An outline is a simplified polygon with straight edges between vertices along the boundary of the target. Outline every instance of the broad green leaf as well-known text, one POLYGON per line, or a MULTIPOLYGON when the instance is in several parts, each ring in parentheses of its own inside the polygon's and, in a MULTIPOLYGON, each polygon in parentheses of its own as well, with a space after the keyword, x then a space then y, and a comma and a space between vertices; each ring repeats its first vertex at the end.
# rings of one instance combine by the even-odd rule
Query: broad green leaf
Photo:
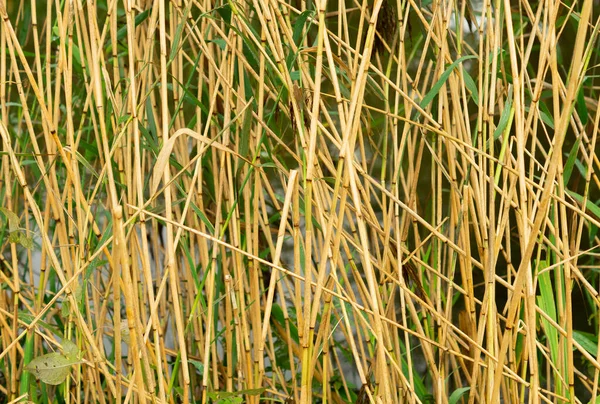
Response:
POLYGON ((293 40, 296 45, 300 45, 300 40, 302 36, 304 26, 306 21, 308 17, 315 12, 311 10, 306 10, 299 15, 296 19, 294 24, 293 35, 293 40))
POLYGON ((71 360, 79 360, 80 351, 76 344, 71 341, 67 339, 64 339, 61 343, 64 356, 68 359, 71 360))
POLYGON ((18 230, 19 228, 19 217, 15 213, 8 209, 3 207, 0 207, 0 213, 3 213, 8 223, 9 232, 14 232, 18 230))
POLYGON ((71 366, 82 362, 77 359, 70 359, 63 355, 55 352, 40 356, 32 360, 25 368, 28 371, 34 375, 38 379, 44 383, 52 385, 58 385, 64 382, 69 375, 71 366))
POLYGON ((19 230, 20 231, 14 231, 9 233, 9 240, 11 243, 15 243, 20 244, 24 247, 28 249, 32 249, 34 245, 33 238, 29 237, 26 236, 24 232, 19 230))
POLYGON ((202 376, 204 372, 204 365, 202 362, 195 360, 188 360, 188 363, 192 364, 198 371, 200 374, 202 376))
POLYGON ((597 354, 597 349, 598 349, 597 345, 598 341, 596 336, 590 333, 579 331, 573 331, 573 339, 580 345, 590 354, 594 356, 597 354))
POLYGON ((210 41, 209 42, 215 43, 221 50, 225 50, 227 43, 224 39, 218 38, 217 38, 210 41))
POLYGON ((61 317, 63 318, 67 318, 69 315, 71 308, 70 301, 68 300, 64 300, 62 304, 61 311, 61 317))
POLYGON ((128 345, 130 345, 131 340, 129 326, 128 328, 128 323, 127 319, 125 319, 121 321, 120 325, 121 337, 124 342, 128 345))

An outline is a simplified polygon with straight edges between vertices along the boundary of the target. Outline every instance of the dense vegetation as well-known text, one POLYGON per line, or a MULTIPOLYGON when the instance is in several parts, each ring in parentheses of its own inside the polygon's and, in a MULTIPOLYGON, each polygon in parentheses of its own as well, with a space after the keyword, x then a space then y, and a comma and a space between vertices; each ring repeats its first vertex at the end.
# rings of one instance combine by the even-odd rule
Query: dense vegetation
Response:
POLYGON ((38 1, 0 1, 0 402, 70 403, 155 402, 404 403, 597 402, 600 373, 599 263, 600 189, 597 137, 600 129, 600 3, 596 0, 535 1, 441 0, 289 1, 38 1))

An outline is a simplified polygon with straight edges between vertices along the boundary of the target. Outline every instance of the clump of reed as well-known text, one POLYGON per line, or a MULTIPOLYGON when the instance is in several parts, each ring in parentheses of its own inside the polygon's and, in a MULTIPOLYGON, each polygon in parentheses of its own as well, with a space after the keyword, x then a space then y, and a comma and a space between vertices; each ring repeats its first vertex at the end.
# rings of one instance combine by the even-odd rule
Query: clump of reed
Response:
POLYGON ((597 136, 600 125, 598 16, 593 0, 553 2, 475 2, 381 0, 357 2, 141 1, 133 2, 0 2, 0 403, 170 402, 391 403, 597 402, 600 370, 598 336, 598 230, 600 223, 597 136))

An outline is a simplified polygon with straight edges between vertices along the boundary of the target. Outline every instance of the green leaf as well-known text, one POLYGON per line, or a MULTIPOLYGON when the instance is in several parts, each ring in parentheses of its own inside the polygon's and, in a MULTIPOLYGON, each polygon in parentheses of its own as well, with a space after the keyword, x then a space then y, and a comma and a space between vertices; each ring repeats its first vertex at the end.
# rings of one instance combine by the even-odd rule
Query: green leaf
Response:
POLYGON ((594 239, 596 236, 598 232, 599 228, 593 224, 590 223, 589 226, 588 236, 590 240, 594 239))
POLYGON ((16 231, 9 234, 9 239, 12 242, 20 244, 27 249, 32 249, 34 245, 33 238, 31 237, 26 236, 24 232, 20 231, 16 231), (11 240, 14 239, 14 241, 11 240))
POLYGON ((81 155, 76 149, 75 152, 75 156, 76 160, 84 166, 95 178, 99 178, 99 174, 97 172, 93 167, 86 159, 83 155, 81 155))
MULTIPOLYGON (((275 320, 284 328, 286 327, 286 323, 283 311, 280 305, 273 303, 272 310, 271 314, 273 319, 275 320)), ((293 321, 289 321, 290 331, 291 336, 293 340, 297 343, 299 343, 299 339, 297 326, 293 321)))
MULTIPOLYGON (((37 326, 41 327, 50 332, 56 335, 60 335, 62 333, 61 332, 56 326, 48 324, 47 322, 40 320, 39 320, 34 324, 37 326)), ((35 318, 36 317, 32 315, 24 312, 19 312, 18 317, 18 319, 22 321, 28 325, 32 325, 31 324, 35 318)))
POLYGON ((67 318, 68 318, 70 311, 70 301, 68 300, 64 300, 66 301, 63 301, 61 309, 61 317, 66 319, 67 318))
MULTIPOLYGON (((153 9, 149 8, 151 9, 146 10, 139 14, 135 17, 135 27, 136 27, 149 17, 151 10, 153 9)), ((122 26, 117 32, 117 41, 121 40, 126 36, 127 32, 127 25, 122 26)))
MULTIPOLYGON (((588 210, 597 217, 600 218, 600 207, 599 207, 592 202, 592 201, 588 199, 585 208, 586 209, 588 210)), ((578 202, 583 205, 583 196, 580 195, 572 191, 566 190, 567 193, 571 196, 578 202)))
MULTIPOLYGON (((575 107, 581 121, 582 125, 586 125, 588 121, 588 110, 585 102, 584 93, 584 84, 583 81, 577 95, 575 107)), ((584 81, 585 83, 585 78, 584 81)))
POLYGON ((464 394, 470 390, 470 387, 462 387, 464 388, 459 388, 454 391, 449 398, 449 404, 456 404, 461 398, 464 394))
POLYGON ((73 57, 74 65, 76 69, 79 74, 82 74, 82 62, 81 53, 79 47, 73 43, 72 48, 72 53, 73 57))
POLYGON ((249 395, 253 396, 260 395, 267 389, 265 388, 258 388, 254 389, 242 390, 235 392, 225 392, 217 391, 207 393, 208 397, 214 400, 225 400, 223 401, 218 401, 221 403, 236 403, 239 401, 231 401, 231 399, 236 398, 240 398, 244 395, 249 395))
POLYGON ((3 213, 8 223, 9 231, 11 233, 16 231, 19 230, 19 218, 15 213, 8 209, 3 207, 0 207, 0 213, 3 213))
POLYGON ((573 330, 573 339, 580 345, 590 354, 594 356, 597 354, 597 337, 590 333, 579 331, 573 330))
POLYGON ((190 206, 191 206, 194 211, 205 225, 206 225, 208 230, 212 233, 214 233, 214 227, 213 225, 203 211, 200 210, 195 203, 191 202, 190 206))
POLYGON ((204 365, 202 362, 195 360, 189 360, 187 361, 191 364, 197 369, 201 376, 203 375, 204 371, 204 365))
MULTIPOLYGON (((547 261, 540 261, 538 272, 539 270, 538 282, 541 295, 536 297, 537 303, 541 310, 556 322, 557 318, 556 312, 555 297, 552 287, 549 271, 545 270, 548 266, 547 261)), ((544 318, 541 319, 541 324, 548 341, 551 356, 554 363, 558 363, 559 353, 558 333, 556 329, 549 321, 544 318)))
POLYGON ((227 398, 218 400, 216 403, 221 404, 242 404, 244 401, 242 397, 234 397, 230 398, 227 398))
MULTIPOLYGON (((34 332, 28 332, 26 338, 24 349, 24 353, 23 357, 24 363, 29 363, 33 359, 35 335, 34 332)), ((27 394, 30 383, 31 375, 29 372, 22 372, 20 380, 20 395, 27 394)))
POLYGON ((549 109, 544 102, 540 102, 538 105, 539 107, 540 117, 543 122, 549 127, 554 130, 554 124, 552 115, 549 109))
POLYGON ((439 79, 433 86, 431 90, 427 93, 419 105, 424 110, 438 94, 442 87, 448 79, 453 70, 461 63, 465 61, 465 60, 477 58, 477 56, 473 55, 468 55, 460 58, 454 62, 441 74, 439 79))
POLYGON ((240 136, 240 143, 238 151, 239 154, 244 157, 248 157, 249 144, 250 136, 252 125, 253 108, 250 107, 245 109, 241 133, 240 136))
POLYGON ((232 10, 231 4, 227 3, 229 4, 223 4, 223 6, 217 8, 213 11, 216 11, 223 21, 225 22, 226 26, 228 26, 231 24, 231 20, 232 10))
POLYGON ((465 71, 464 70, 463 75, 464 81, 467 88, 471 94, 473 101, 477 104, 479 104, 479 98, 477 86, 472 77, 465 71))
POLYGON ((24 369, 29 372, 44 383, 52 385, 58 385, 64 382, 69 375, 71 366, 82 362, 78 359, 68 358, 61 354, 55 352, 40 356, 32 360, 24 369))
POLYGON ((580 138, 578 138, 571 149, 568 156, 564 166, 563 173, 564 185, 566 186, 569 181, 574 167, 576 162, 578 149, 580 144, 580 138))
POLYGON ((510 86, 507 99, 504 106, 501 117, 498 123, 498 125, 494 133, 494 139, 498 139, 504 131, 509 121, 511 114, 513 100, 512 95, 512 86, 510 86))
POLYGON ((128 326, 128 321, 127 319, 123 319, 120 324, 121 337, 123 342, 130 346, 131 340, 130 330, 128 326))
POLYGON ((215 43, 221 50, 225 50, 227 43, 224 39, 218 38, 217 38, 207 42, 210 42, 215 43))
POLYGON ((178 50, 181 37, 183 30, 187 22, 187 17, 191 9, 193 2, 189 2, 183 12, 180 23, 178 24, 172 44, 171 50, 168 61, 169 64, 174 60, 175 56, 179 53, 178 50))
POLYGON ((84 277, 84 281, 88 281, 96 269, 96 268, 100 267, 104 265, 109 261, 105 260, 100 260, 100 258, 96 257, 89 264, 86 270, 85 276, 84 277))
POLYGON ((76 344, 71 341, 67 339, 65 339, 61 342, 62 346, 62 350, 65 357, 70 360, 79 360, 80 351, 76 344))
POLYGON ((293 35, 293 40, 295 44, 299 46, 303 31, 304 26, 306 21, 311 14, 315 13, 311 10, 306 10, 299 15, 296 19, 294 24, 293 35))

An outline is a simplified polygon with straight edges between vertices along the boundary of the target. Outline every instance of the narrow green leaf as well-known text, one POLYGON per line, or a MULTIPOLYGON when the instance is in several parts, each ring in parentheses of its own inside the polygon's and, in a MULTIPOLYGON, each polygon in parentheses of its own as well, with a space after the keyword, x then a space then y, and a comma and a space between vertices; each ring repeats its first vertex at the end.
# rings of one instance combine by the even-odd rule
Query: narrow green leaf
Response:
POLYGON ((453 392, 449 398, 449 404, 456 404, 461 398, 464 394, 470 390, 470 387, 463 387, 457 389, 453 392))
POLYGON ((205 225, 207 226, 207 230, 211 232, 212 233, 214 233, 214 226, 207 217, 204 213, 204 212, 199 209, 196 204, 192 202, 190 205, 194 211, 205 225))
POLYGON ((479 98, 478 89, 476 84, 473 79, 466 70, 464 71, 463 72, 463 76, 465 84, 471 95, 475 104, 479 105, 479 98))
POLYGON ((252 126, 252 116, 253 108, 250 107, 245 109, 241 133, 240 134, 240 143, 238 153, 244 157, 248 157, 250 135, 252 126))
POLYGON ((227 392, 217 391, 208 393, 208 396, 213 399, 220 400, 228 399, 236 397, 240 397, 244 395, 249 395, 254 396, 262 394, 267 388, 257 388, 253 389, 242 390, 234 392, 227 392))
MULTIPOLYGON (((581 86, 577 94, 575 107, 576 109, 582 124, 585 126, 588 122, 588 111, 584 96, 584 83, 582 82, 581 86)), ((585 83, 585 78, 584 81, 585 83)))
MULTIPOLYGON (((61 332, 56 326, 48 324, 47 322, 40 320, 38 320, 35 324, 40 327, 41 327, 50 332, 56 335, 60 335, 61 332)), ((35 318, 36 317, 32 315, 24 312, 19 312, 18 317, 19 320, 22 321, 28 325, 32 323, 35 318)))
MULTIPOLYGON (((146 10, 139 14, 135 16, 135 27, 136 27, 149 17, 151 10, 153 9, 149 8, 151 9, 146 10)), ((117 32, 117 40, 119 41, 123 39, 126 35, 127 33, 127 25, 123 25, 117 32)))
MULTIPOLYGON (((600 218, 600 207, 596 205, 590 200, 588 198, 585 208, 586 209, 588 210, 597 217, 600 218)), ((584 198, 580 195, 572 191, 566 190, 567 193, 571 196, 578 202, 582 205, 584 198)))
MULTIPOLYGON (((552 287, 552 283, 550 277, 550 272, 545 270, 548 266, 547 261, 541 261, 538 270, 539 271, 538 280, 539 288, 541 295, 536 297, 537 303, 541 310, 556 322, 557 319, 554 293, 552 287)), ((550 355, 554 363, 558 365, 559 355, 558 333, 556 329, 549 321, 544 318, 541 319, 541 324, 547 339, 550 350, 550 355)))
POLYGON ((563 173, 564 185, 566 186, 568 183, 572 174, 572 172, 576 162, 578 151, 580 143, 580 138, 578 138, 571 149, 567 158, 564 168, 563 173))
POLYGON ((84 166, 95 178, 99 178, 99 174, 97 172, 93 167, 86 159, 85 157, 76 150, 75 149, 74 153, 76 160, 84 166))
MULTIPOLYGON (((25 344, 24 353, 24 363, 30 363, 33 358, 34 350, 34 343, 35 337, 34 339, 35 334, 31 331, 27 333, 25 344)), ((29 387, 30 379, 30 372, 23 372, 20 381, 20 391, 21 395, 26 394, 29 387)), ((21 318, 21 313, 19 313, 19 318, 21 318)))
POLYGON ((539 107, 540 117, 543 122, 549 127, 554 130, 554 123, 552 114, 551 114, 549 109, 545 103, 541 101, 538 105, 539 107))
POLYGON ((512 108, 513 100, 512 96, 513 92, 512 91, 513 87, 510 86, 508 94, 500 119, 496 128, 494 132, 494 139, 498 139, 502 134, 506 128, 510 118, 512 108))
POLYGON ((187 17, 191 9, 193 2, 189 2, 184 10, 179 24, 178 24, 172 44, 171 50, 168 61, 169 65, 173 61, 178 52, 179 45, 181 38, 182 33, 186 23, 187 23, 187 17))
POLYGON ((477 58, 477 56, 473 55, 468 55, 460 58, 454 62, 441 74, 439 79, 433 86, 431 90, 427 93, 419 105, 424 110, 438 94, 442 87, 448 79, 453 70, 461 63, 465 61, 465 60, 477 58))

